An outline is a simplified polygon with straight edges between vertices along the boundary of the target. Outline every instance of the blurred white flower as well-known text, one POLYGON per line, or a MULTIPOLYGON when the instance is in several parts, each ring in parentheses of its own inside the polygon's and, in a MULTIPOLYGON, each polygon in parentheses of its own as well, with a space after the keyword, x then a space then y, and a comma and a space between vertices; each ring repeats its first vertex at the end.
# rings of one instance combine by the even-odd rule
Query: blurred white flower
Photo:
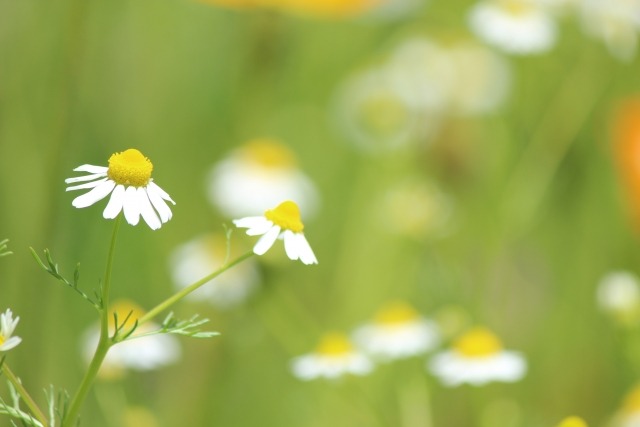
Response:
POLYGON ((362 350, 375 357, 385 360, 391 360, 409 357, 424 353, 438 345, 440 340, 439 333, 435 324, 419 315, 411 306, 404 302, 396 301, 382 308, 376 315, 373 321, 356 329, 353 334, 353 340, 362 350))
POLYGON ((89 192, 77 197, 73 200, 72 205, 77 208, 84 208, 92 205, 110 195, 109 201, 103 212, 103 217, 107 219, 116 218, 122 210, 127 221, 130 225, 137 225, 141 216, 151 229, 158 229, 173 217, 167 202, 175 203, 167 193, 154 183, 151 177, 153 166, 149 159, 136 149, 129 149, 119 153, 115 153, 108 159, 109 167, 96 166, 86 164, 73 169, 79 172, 88 172, 89 175, 65 179, 65 183, 69 184, 79 182, 85 183, 67 187, 66 191, 92 188, 89 192))
MULTIPOLYGON (((226 252, 226 241, 222 236, 214 235, 206 235, 190 241, 176 248, 172 254, 170 260, 171 271, 174 283, 177 288, 184 288, 209 274, 221 266, 225 260, 226 252)), ((219 308, 226 308, 242 303, 255 288, 259 279, 254 260, 249 259, 210 281, 186 297, 193 300, 204 300, 219 308)))
POLYGON ((469 11, 469 23, 472 30, 476 35, 486 42, 508 53, 524 55, 547 52, 553 47, 556 41, 557 31, 555 20, 542 4, 533 0, 481 0, 469 11))
POLYGON ((444 385, 452 387, 466 383, 478 386, 494 381, 507 382, 514 382, 519 380, 525 375, 527 367, 525 359, 520 353, 504 350, 500 341, 491 331, 482 327, 476 327, 467 332, 457 339, 452 349, 438 354, 432 358, 429 364, 430 371, 441 380, 444 385))
POLYGON ((615 413, 612 421, 609 425, 612 427, 640 427, 640 385, 635 385, 626 395, 620 407, 615 413))
POLYGON ((11 309, 7 309, 4 313, 0 314, 0 352, 4 352, 10 350, 14 348, 21 343, 22 339, 17 336, 13 336, 13 333, 20 319, 19 317, 13 318, 13 314, 11 309))
POLYGON ((598 285, 596 295, 598 306, 604 311, 614 316, 619 321, 624 324, 633 324, 640 320, 640 279, 633 273, 626 271, 616 271, 607 274, 603 277, 598 285))
POLYGON ((357 351, 352 345, 345 334, 334 332, 324 334, 320 343, 314 352, 300 356, 294 359, 291 366, 294 375, 303 380, 309 380, 320 378, 335 379, 347 374, 360 375, 366 375, 373 369, 373 365, 369 359, 363 354, 357 351))
POLYGON ((292 260, 299 260, 306 265, 318 263, 316 256, 307 241, 303 232, 304 226, 301 220, 300 211, 296 203, 292 201, 286 201, 281 203, 275 208, 266 210, 264 216, 258 216, 242 218, 233 221, 236 226, 240 228, 247 228, 246 234, 252 236, 258 235, 262 236, 254 246, 253 252, 258 255, 263 255, 270 249, 279 237, 283 240, 286 254, 292 260))
MULTIPOLYGON (((166 334, 161 334, 145 336, 140 335, 159 329, 159 325, 152 322, 147 322, 136 329, 132 336, 126 340, 111 347, 104 360, 99 373, 102 378, 113 378, 119 376, 128 369, 140 371, 148 371, 161 368, 177 361, 181 355, 181 350, 177 339, 173 336, 166 334)), ((113 303, 110 308, 111 312, 117 315, 119 325, 124 322, 123 331, 127 331, 134 326, 136 320, 143 316, 145 312, 138 306, 129 300, 121 300, 113 303)), ((99 326, 95 325, 89 328, 85 334, 82 343, 82 352, 88 363, 91 359, 99 342, 99 326)), ((110 316, 110 334, 114 334, 115 328, 113 321, 113 316, 110 316)))
POLYGON ((231 155, 214 166, 209 174, 207 182, 209 200, 226 216, 231 218, 251 215, 265 210, 283 200, 296 200, 305 216, 313 216, 318 206, 318 193, 312 181, 299 169, 293 152, 278 140, 264 138, 253 140, 234 151, 231 155))
POLYGON ((580 14, 584 31, 591 36, 602 40, 612 55, 623 61, 631 61, 634 57, 637 49, 638 39, 638 33, 640 29, 640 0, 581 0, 579 14, 580 14))

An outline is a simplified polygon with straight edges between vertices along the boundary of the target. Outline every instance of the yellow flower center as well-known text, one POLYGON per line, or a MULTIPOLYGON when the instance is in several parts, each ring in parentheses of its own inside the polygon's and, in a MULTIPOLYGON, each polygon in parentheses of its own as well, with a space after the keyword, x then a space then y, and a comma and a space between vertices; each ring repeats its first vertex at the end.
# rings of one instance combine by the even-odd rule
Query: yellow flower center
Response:
POLYGON ((5 340, 6 340, 4 336, 2 335, 0 335, 0 347, 3 343, 4 345, 5 340))
POLYGON ((273 139, 262 138, 253 140, 246 144, 240 151, 241 155, 248 161, 267 168, 281 169, 292 168, 296 166, 296 160, 294 154, 284 145, 273 139))
POLYGON ((389 304, 378 312, 375 316, 375 323, 386 326, 395 326, 410 323, 415 321, 419 318, 419 314, 411 306, 404 302, 400 301, 396 301, 389 304))
POLYGON ((353 352, 353 347, 345 334, 337 332, 331 332, 324 335, 316 349, 316 353, 325 356, 343 356, 353 352))
POLYGON ((502 345, 499 339, 492 332, 485 328, 481 327, 476 327, 467 332, 456 341, 454 345, 454 349, 463 356, 472 357, 481 357, 493 355, 499 353, 502 349, 502 345))
MULTIPOLYGON (((145 313, 141 307, 129 300, 118 300, 111 305, 110 311, 116 315, 117 316, 118 326, 122 328, 122 331, 127 332, 135 325, 136 320, 143 316, 145 313)), ((109 324, 111 333, 115 332, 114 317, 112 314, 109 320, 109 324)))
POLYGON ((561 423, 556 427, 587 427, 587 426, 586 422, 582 419, 578 417, 574 416, 569 417, 561 421, 561 423))
POLYGON ((266 211, 264 215, 267 219, 271 221, 285 230, 290 230, 296 233, 303 232, 304 226, 301 220, 299 208, 298 208, 297 204, 291 201, 285 201, 273 209, 266 211))
POLYGON ((114 153, 109 159, 108 177, 120 185, 129 185, 137 187, 142 187, 147 185, 150 180, 153 167, 152 162, 139 151, 135 149, 129 149, 120 153, 114 153))

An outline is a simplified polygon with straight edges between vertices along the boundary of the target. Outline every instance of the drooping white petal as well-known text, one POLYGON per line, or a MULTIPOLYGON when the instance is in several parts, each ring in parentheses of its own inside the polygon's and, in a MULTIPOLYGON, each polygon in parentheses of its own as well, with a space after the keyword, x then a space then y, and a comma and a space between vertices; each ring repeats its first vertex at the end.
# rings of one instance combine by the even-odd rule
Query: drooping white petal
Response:
POLYGON ((262 255, 268 251, 273 245, 277 239, 279 235, 281 230, 280 226, 274 225, 269 231, 260 238, 253 248, 253 252, 257 255, 262 255))
POLYGON ((248 228, 247 234, 251 235, 255 235, 262 234, 266 233, 271 226, 274 224, 263 216, 253 216, 239 219, 233 220, 234 225, 239 228, 248 228), (260 229, 264 229, 264 233, 258 233, 254 232, 251 234, 249 234, 251 230, 258 230, 260 229))
POLYGON ((86 164, 73 169, 74 171, 83 172, 87 172, 96 174, 99 173, 105 173, 108 171, 108 167, 98 166, 86 164))
POLYGON ((318 264, 317 258, 314 253, 305 237, 303 233, 296 233, 295 236, 297 240, 297 247, 299 258, 305 265, 318 264))
POLYGON ((108 180, 101 183, 89 192, 78 197, 73 200, 72 205, 77 208, 82 208, 90 206, 106 197, 113 189, 116 185, 114 181, 108 180))
POLYGON ((291 260, 295 260, 299 259, 299 252, 300 254, 299 244, 297 240, 296 235, 293 231, 289 230, 285 230, 283 234, 285 251, 287 255, 291 260))
POLYGON ((137 190, 138 196, 138 200, 141 214, 143 218, 152 230, 155 230, 160 228, 162 224, 160 220, 153 209, 148 196, 147 192, 144 187, 139 187, 137 190))
POLYGON ((95 181, 83 184, 81 184, 69 187, 66 188, 66 191, 69 191, 82 189, 93 188, 104 182, 108 180, 109 179, 105 177, 105 178, 95 181))
POLYGON ((169 201, 175 205, 175 203, 173 200, 165 191, 152 181, 149 181, 148 185, 147 183, 147 188, 156 193, 160 195, 160 197, 164 199, 165 200, 169 201))
POLYGON ((105 177, 108 175, 105 173, 94 173, 96 174, 92 174, 78 177, 74 177, 65 179, 65 183, 70 184, 70 183, 79 182, 90 181, 95 180, 99 178, 105 177))
POLYGON ((125 217, 127 221, 130 225, 137 225, 139 221, 140 213, 140 204, 138 198, 138 194, 135 187, 130 186, 125 190, 124 197, 123 208, 125 217))
POLYGON ((150 201, 158 213, 162 222, 165 223, 172 218, 172 214, 171 210, 161 196, 157 189, 159 189, 158 185, 152 186, 147 185, 146 190, 147 194, 150 201))
POLYGON ((117 185, 112 193, 109 201, 103 212, 103 217, 107 219, 114 219, 121 211, 123 206, 125 194, 125 187, 122 185, 117 185))

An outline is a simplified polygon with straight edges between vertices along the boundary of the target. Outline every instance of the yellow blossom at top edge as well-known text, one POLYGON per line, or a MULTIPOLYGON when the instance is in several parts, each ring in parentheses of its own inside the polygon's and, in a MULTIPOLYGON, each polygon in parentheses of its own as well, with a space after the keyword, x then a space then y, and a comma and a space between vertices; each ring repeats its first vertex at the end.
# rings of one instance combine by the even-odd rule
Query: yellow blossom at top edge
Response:
POLYGON ((143 187, 147 185, 151 178, 151 174, 153 169, 153 165, 150 160, 143 155, 138 149, 129 149, 119 153, 115 153, 109 158, 108 177, 120 185, 124 185, 138 187, 143 187))

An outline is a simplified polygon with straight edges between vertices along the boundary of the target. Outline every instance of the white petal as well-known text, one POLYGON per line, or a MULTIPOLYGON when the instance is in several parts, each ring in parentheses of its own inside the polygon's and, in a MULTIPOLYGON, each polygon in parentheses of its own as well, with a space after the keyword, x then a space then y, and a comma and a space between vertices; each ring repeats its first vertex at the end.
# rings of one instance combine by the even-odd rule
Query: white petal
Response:
POLYGON ((73 169, 74 171, 83 172, 96 173, 94 174, 101 173, 105 173, 108 171, 108 167, 98 166, 86 164, 73 169))
POLYGON ((126 190, 124 196, 123 208, 125 217, 127 221, 130 225, 137 225, 139 221, 140 213, 140 209, 138 197, 138 194, 135 187, 129 186, 126 190))
POLYGON ((12 337, 7 340, 1 345, 0 346, 0 351, 7 351, 17 346, 23 340, 19 337, 12 337))
POLYGON ((146 190, 142 187, 137 189, 139 205, 141 214, 143 218, 148 225, 153 230, 159 229, 162 225, 151 204, 146 190))
POLYGON ((103 213, 103 217, 107 219, 114 219, 121 211, 123 206, 125 189, 124 185, 117 185, 112 193, 109 201, 103 213))
POLYGON ((284 243, 285 251, 287 255, 291 260, 295 260, 299 259, 299 251, 300 253, 298 242, 296 238, 296 234, 290 230, 285 230, 283 234, 284 234, 284 243))
POLYGON ((90 206, 106 197, 113 189, 116 185, 114 181, 108 180, 101 183, 89 192, 78 197, 73 200, 72 205, 77 208, 82 208, 90 206))
POLYGON ((266 233, 274 224, 263 216, 255 216, 253 217, 246 217, 241 219, 233 220, 234 225, 239 228, 248 228, 246 233, 249 235, 260 235, 266 233))
POLYGON ((253 252, 258 255, 262 255, 272 247, 278 237, 280 233, 281 228, 275 224, 268 232, 261 237, 253 248, 253 252))
POLYGON ((175 205, 175 203, 171 197, 162 189, 156 184, 152 181, 151 181, 147 184, 147 188, 159 194, 161 198, 170 202, 175 205))
POLYGON ((105 178, 95 181, 83 184, 81 184, 69 187, 66 188, 66 191, 69 191, 82 189, 93 188, 104 182, 108 180, 109 179, 105 177, 105 178))
POLYGON ((317 258, 316 257, 308 242, 305 237, 303 233, 296 233, 297 242, 297 246, 299 258, 305 265, 318 264, 317 258))
POLYGON ((171 210, 161 196, 161 194, 158 189, 162 190, 157 185, 153 186, 146 186, 146 192, 151 203, 158 213, 162 222, 165 223, 172 218, 172 214, 171 210))
POLYGON ((88 181, 94 180, 99 178, 106 177, 106 173, 94 173, 96 174, 92 174, 78 177, 74 177, 65 179, 65 183, 69 184, 70 183, 88 181))

